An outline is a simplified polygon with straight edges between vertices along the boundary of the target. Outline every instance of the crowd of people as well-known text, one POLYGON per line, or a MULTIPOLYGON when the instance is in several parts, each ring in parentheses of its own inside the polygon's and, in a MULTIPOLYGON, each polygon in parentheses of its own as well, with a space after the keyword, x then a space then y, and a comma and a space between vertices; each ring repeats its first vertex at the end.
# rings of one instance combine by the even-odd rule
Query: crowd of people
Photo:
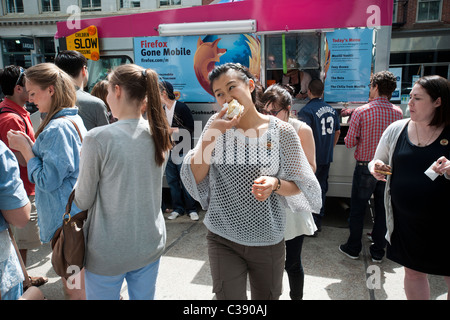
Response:
MULTIPOLYGON (((247 299, 247 278, 250 278, 251 299, 279 299, 282 292, 283 271, 287 271, 291 300, 303 299, 304 276, 301 255, 304 236, 317 236, 321 229, 330 164, 333 160, 333 149, 340 135, 339 113, 323 100, 323 82, 316 78, 309 82, 307 93, 309 100, 296 119, 291 116, 292 95, 284 85, 275 84, 264 90, 247 68, 235 63, 220 64, 208 75, 212 91, 221 109, 208 120, 196 145, 188 153, 180 153, 178 131, 185 130, 192 133, 194 125, 188 105, 176 100, 172 83, 160 81, 156 71, 133 64, 121 65, 112 70, 107 79, 96 85, 91 95, 83 90, 88 78, 87 60, 76 51, 62 51, 53 63, 41 63, 25 70, 16 66, 6 67, 0 75, 1 86, 6 98, 0 105, 0 299, 17 300, 26 289, 20 260, 26 261, 26 252, 50 241, 61 223, 70 192, 75 191, 72 215, 88 209, 88 217, 84 226, 86 245, 85 264, 80 274, 81 286, 75 287, 62 278, 67 299, 119 299, 123 280, 127 281, 130 300, 154 299, 160 259, 166 243, 166 227, 163 214, 167 210, 162 196, 164 172, 169 186, 172 202, 169 220, 185 213, 193 220, 198 220, 197 202, 206 213, 203 223, 209 231, 206 238, 214 292, 218 299, 247 299), (35 133, 24 103, 33 102, 41 114, 41 123, 35 133), (243 106, 243 112, 229 120, 227 106, 233 99, 243 106), (19 256, 14 249, 13 238, 21 249, 19 256), (9 225, 13 226, 14 237, 9 237, 9 225)), ((411 118, 403 119, 402 110, 388 102, 395 87, 395 78, 390 72, 382 71, 371 75, 369 103, 354 110, 345 142, 348 148, 356 147, 349 224, 349 239, 338 249, 348 257, 356 260, 360 254, 364 215, 368 201, 373 193, 375 201, 375 217, 370 254, 374 262, 381 262, 385 256, 405 267, 405 291, 408 299, 428 299, 430 290, 426 274, 442 275, 450 289, 450 264, 441 257, 446 248, 446 228, 450 223, 444 201, 450 190, 450 82, 439 76, 427 76, 418 80, 413 87, 409 104, 411 118)), ((46 277, 33 277, 31 285, 43 285, 46 277)))

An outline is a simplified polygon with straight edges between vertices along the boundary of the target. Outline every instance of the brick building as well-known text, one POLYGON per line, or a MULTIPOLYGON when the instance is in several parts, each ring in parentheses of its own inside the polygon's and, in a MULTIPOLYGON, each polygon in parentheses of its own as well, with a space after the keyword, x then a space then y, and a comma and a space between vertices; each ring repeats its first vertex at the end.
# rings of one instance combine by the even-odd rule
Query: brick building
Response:
POLYGON ((415 78, 419 76, 438 74, 450 80, 450 0, 394 0, 394 14, 393 18, 390 63, 390 67, 397 68, 402 68, 402 94, 408 94, 415 78))

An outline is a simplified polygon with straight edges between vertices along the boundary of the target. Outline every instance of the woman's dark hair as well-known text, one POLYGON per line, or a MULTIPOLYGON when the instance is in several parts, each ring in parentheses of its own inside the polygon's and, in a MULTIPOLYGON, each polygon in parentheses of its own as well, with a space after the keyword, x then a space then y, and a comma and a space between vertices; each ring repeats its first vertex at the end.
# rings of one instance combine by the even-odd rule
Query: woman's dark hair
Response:
POLYGON ((107 107, 108 111, 110 111, 110 109, 106 99, 108 94, 108 85, 109 85, 107 80, 101 80, 95 84, 91 92, 91 96, 92 95, 99 98, 103 101, 104 101, 107 107))
POLYGON ((261 98, 261 105, 266 106, 269 102, 275 107, 274 109, 278 110, 287 109, 292 103, 292 97, 290 93, 287 89, 282 86, 278 84, 273 84, 265 91, 261 98))
POLYGON ((210 82, 211 89, 212 89, 213 83, 218 77, 230 70, 235 70, 238 74, 243 82, 248 83, 250 79, 254 81, 255 85, 255 90, 251 93, 252 101, 256 106, 259 96, 259 91, 261 87, 257 85, 257 81, 247 68, 238 63, 225 63, 227 64, 220 65, 216 67, 210 72, 208 77, 210 82))
POLYGON ((161 104, 158 80, 158 75, 153 69, 145 69, 135 64, 119 65, 110 75, 108 80, 111 86, 117 85, 121 87, 127 92, 129 99, 133 100, 140 104, 145 101, 147 105, 147 111, 149 124, 156 150, 155 157, 156 162, 159 166, 163 165, 165 158, 164 153, 172 148, 172 143, 169 131, 169 127, 166 116, 161 104))
POLYGON ((431 98, 433 102, 440 98, 441 98, 441 105, 435 109, 435 113, 433 118, 429 124, 431 126, 439 126, 443 124, 446 126, 450 126, 450 81, 438 75, 424 76, 415 82, 425 89, 427 93, 431 98))

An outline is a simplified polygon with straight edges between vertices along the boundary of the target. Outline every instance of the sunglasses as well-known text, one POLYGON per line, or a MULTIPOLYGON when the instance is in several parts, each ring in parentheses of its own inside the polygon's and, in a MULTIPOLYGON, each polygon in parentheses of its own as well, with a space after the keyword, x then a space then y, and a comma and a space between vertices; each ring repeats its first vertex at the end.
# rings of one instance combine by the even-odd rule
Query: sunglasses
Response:
POLYGON ((15 84, 15 86, 19 85, 23 87, 23 83, 22 82, 24 75, 25 70, 21 67, 20 68, 20 74, 15 84))
POLYGON ((279 110, 264 110, 265 115, 266 114, 269 114, 275 116, 275 117, 282 111, 286 109, 281 109, 279 110))

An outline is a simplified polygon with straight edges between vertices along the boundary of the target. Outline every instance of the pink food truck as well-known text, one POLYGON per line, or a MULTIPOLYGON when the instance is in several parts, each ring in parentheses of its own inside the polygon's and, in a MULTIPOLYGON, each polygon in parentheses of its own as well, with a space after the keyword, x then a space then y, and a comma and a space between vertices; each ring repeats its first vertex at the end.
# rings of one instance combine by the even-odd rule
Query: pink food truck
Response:
MULTIPOLYGON (((393 0, 342 0, 338 1, 320 0, 245 0, 226 3, 89 19, 71 20, 57 24, 56 37, 58 50, 77 49, 88 57, 90 74, 89 90, 115 66, 126 63, 134 63, 157 71, 161 79, 172 83, 178 99, 189 105, 196 123, 196 131, 193 138, 195 143, 206 120, 219 109, 209 88, 207 75, 216 65, 228 62, 238 62, 248 67, 265 88, 275 83, 291 84, 295 90, 295 97, 292 109, 293 117, 307 102, 303 83, 309 79, 320 78, 325 84, 324 100, 337 109, 357 107, 367 102, 369 91, 368 85, 371 73, 389 69, 389 58, 393 9, 393 0)), ((347 117, 341 117, 341 136, 334 152, 334 160, 330 169, 328 196, 349 198, 354 166, 353 149, 346 149, 344 139, 348 129, 347 117)))

